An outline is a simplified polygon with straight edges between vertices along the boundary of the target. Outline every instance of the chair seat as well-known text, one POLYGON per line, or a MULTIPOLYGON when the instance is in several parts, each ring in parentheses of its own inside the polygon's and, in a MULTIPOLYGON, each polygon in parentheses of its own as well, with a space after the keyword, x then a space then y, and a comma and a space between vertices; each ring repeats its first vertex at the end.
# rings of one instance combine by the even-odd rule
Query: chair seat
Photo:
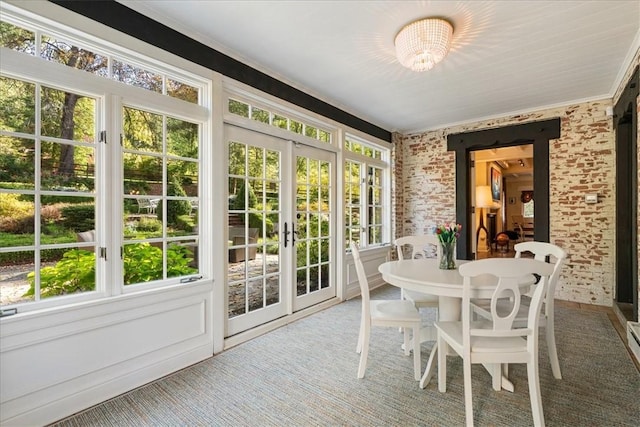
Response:
POLYGON ((411 290, 403 289, 403 294, 406 299, 411 301, 417 304, 429 304, 437 307, 438 301, 438 296, 434 295, 427 294, 411 290))
POLYGON ((370 300, 371 308, 371 315, 372 319, 378 319, 383 320, 388 318, 397 321, 404 321, 411 322, 420 321, 420 315, 413 304, 407 300, 370 300))
MULTIPOLYGON (((527 351, 526 343, 526 339, 519 337, 490 337, 472 336, 470 340, 471 344, 471 352, 478 353, 493 353, 497 352, 504 353, 518 353, 527 351)), ((448 321, 440 322, 435 322, 435 327, 444 335, 449 338, 447 340, 451 346, 453 340, 461 349, 463 345, 462 326, 462 321, 448 321)), ((479 321, 470 323, 471 329, 491 329, 491 322, 479 321)))

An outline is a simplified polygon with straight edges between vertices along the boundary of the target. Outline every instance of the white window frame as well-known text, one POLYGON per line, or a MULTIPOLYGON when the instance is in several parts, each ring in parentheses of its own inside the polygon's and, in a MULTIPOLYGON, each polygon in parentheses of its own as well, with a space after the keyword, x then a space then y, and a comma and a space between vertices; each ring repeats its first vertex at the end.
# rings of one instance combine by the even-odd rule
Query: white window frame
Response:
MULTIPOLYGON (((365 138, 346 133, 344 147, 347 139, 382 152, 381 160, 345 149, 342 150, 343 158, 343 163, 342 167, 344 175, 345 165, 347 161, 353 162, 361 165, 360 170, 360 211, 361 215, 360 222, 360 249, 375 248, 389 244, 391 237, 391 169, 389 160, 391 155, 390 147, 377 143, 365 138), (369 167, 374 167, 382 170, 382 232, 381 243, 371 243, 369 240, 369 230, 371 226, 368 211, 368 201, 367 197, 370 186, 368 182, 368 171, 369 167)), ((346 209, 346 200, 343 200, 343 205, 346 209)), ((346 187, 342 193, 346 195, 346 187)), ((346 240, 345 245, 350 244, 346 240)))
MULTIPOLYGON (((203 198, 210 194, 212 185, 205 163, 210 162, 211 148, 207 142, 211 140, 212 125, 211 102, 212 81, 108 42, 103 42, 96 38, 3 3, 2 8, 2 20, 35 32, 36 46, 39 33, 45 33, 101 54, 106 54, 167 76, 195 87, 199 90, 199 105, 129 85, 50 61, 25 53, 17 52, 7 48, 0 48, 0 73, 6 77, 38 83, 45 86, 86 95, 96 99, 96 131, 107 130, 107 144, 96 143, 96 174, 94 196, 96 207, 96 247, 107 247, 107 260, 101 258, 96 261, 96 289, 92 291, 3 306, 3 310, 7 308, 19 308, 19 313, 61 306, 127 293, 133 293, 155 289, 165 290, 177 286, 189 286, 201 282, 180 283, 184 276, 131 286, 123 286, 123 263, 120 256, 122 242, 122 184, 123 180, 120 141, 122 122, 120 114, 123 105, 134 106, 199 124, 200 130, 200 144, 198 160, 200 165, 198 197, 203 198)), ((210 259, 212 244, 202 245, 203 226, 198 228, 199 259, 210 259)), ((200 262, 199 279, 210 280, 214 269, 200 262)), ((206 203, 199 203, 199 218, 207 216, 208 207, 206 203)))

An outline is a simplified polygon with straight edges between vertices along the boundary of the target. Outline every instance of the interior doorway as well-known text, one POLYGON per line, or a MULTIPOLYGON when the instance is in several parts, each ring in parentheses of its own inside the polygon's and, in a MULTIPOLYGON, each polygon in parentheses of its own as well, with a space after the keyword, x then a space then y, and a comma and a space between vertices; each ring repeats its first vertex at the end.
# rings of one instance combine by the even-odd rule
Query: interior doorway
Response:
POLYGON ((471 183, 471 153, 475 151, 494 148, 513 147, 532 143, 533 149, 534 166, 533 170, 535 202, 534 209, 535 221, 534 240, 549 242, 549 140, 560 138, 560 118, 483 130, 449 135, 447 139, 448 150, 456 152, 456 218, 463 227, 463 235, 458 239, 457 252, 458 259, 475 259, 475 249, 472 244, 473 218, 473 202, 471 183))
POLYGON ((535 225, 534 179, 533 174, 534 164, 532 143, 508 147, 487 149, 474 151, 471 174, 475 189, 471 194, 476 196, 473 205, 475 209, 475 253, 477 259, 501 257, 513 257, 515 253, 514 244, 527 240, 533 240, 535 225))

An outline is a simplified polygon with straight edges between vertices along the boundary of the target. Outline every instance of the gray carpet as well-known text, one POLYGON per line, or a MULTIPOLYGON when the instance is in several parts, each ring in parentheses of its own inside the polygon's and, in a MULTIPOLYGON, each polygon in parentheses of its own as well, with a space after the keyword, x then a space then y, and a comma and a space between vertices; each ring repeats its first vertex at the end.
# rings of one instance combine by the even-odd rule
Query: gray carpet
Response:
MULTIPOLYGON (((404 357, 399 348, 403 336, 393 328, 374 328, 368 366, 364 380, 355 378, 359 357, 355 352, 360 314, 360 299, 355 299, 341 304, 233 348, 207 360, 61 421, 56 426, 385 426, 455 426, 464 424, 464 411, 462 365, 457 357, 448 357, 448 392, 438 393, 435 379, 422 391, 413 379, 412 357, 404 357)), ((556 307, 557 337, 563 380, 555 380, 552 375, 544 340, 541 335, 540 370, 545 420, 548 426, 638 426, 640 422, 640 375, 605 313, 561 307, 556 307)), ((473 366, 474 419, 477 426, 527 426, 532 424, 525 365, 510 365, 510 377, 515 385, 515 393, 492 391, 489 376, 481 366, 473 366)), ((372 292, 373 299, 398 298, 398 289, 388 286, 372 292)), ((422 346, 424 369, 431 343, 422 346)))

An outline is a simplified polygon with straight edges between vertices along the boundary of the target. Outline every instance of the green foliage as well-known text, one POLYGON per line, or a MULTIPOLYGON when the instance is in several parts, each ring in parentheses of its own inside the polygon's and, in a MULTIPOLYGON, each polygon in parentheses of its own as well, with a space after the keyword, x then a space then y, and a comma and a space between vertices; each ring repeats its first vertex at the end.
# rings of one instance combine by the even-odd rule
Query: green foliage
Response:
MULTIPOLYGON (((328 239, 323 239, 321 240, 315 239, 307 241, 299 241, 296 246, 297 260, 297 266, 316 264, 320 261, 318 255, 320 255, 323 261, 328 259, 329 250, 328 239), (309 246, 309 255, 308 264, 306 256, 307 250, 307 246, 309 246)), ((310 227, 302 220, 298 222, 298 229, 303 230, 308 228, 309 232, 309 237, 319 237, 317 228, 316 226, 318 219, 317 215, 310 215, 310 223, 314 225, 310 227)), ((329 236, 329 221, 321 221, 321 236, 329 236)))
MULTIPOLYGON (((45 267, 40 270, 40 277, 41 281, 40 290, 42 297, 47 297, 94 290, 95 286, 95 253, 83 250, 74 249, 66 252, 62 258, 55 266, 45 267)), ((35 272, 30 272, 27 277, 30 287, 24 296, 33 296, 35 293, 35 272)))
POLYGON ((176 222, 173 224, 176 229, 187 231, 193 231, 196 225, 196 218, 189 215, 181 215, 176 218, 176 222))
MULTIPOLYGON (((138 244, 124 246, 124 281, 125 285, 145 282, 162 279, 162 250, 147 243, 142 243, 138 244)), ((172 277, 181 276, 196 273, 197 269, 189 267, 189 263, 193 260, 191 253, 186 247, 180 245, 172 244, 168 246, 167 255, 167 276, 172 277)))
POLYGON ((234 199, 230 201, 230 206, 232 210, 244 210, 249 209, 255 207, 257 200, 255 193, 251 185, 248 185, 243 181, 242 185, 238 191, 237 195, 234 199), (247 193, 248 198, 248 202, 247 204, 245 193, 247 193))
MULTIPOLYGON (((47 297, 95 290, 95 253, 90 251, 75 249, 70 250, 66 250, 61 260, 53 266, 45 267, 40 270, 41 286, 41 297, 47 297)), ((129 245, 125 247, 124 279, 126 284, 140 283, 162 279, 162 250, 147 243, 129 245)), ((188 266, 193 261, 192 254, 187 247, 175 244, 170 244, 167 251, 167 277, 176 277, 196 273, 197 269, 188 266)), ((31 288, 23 296, 33 296, 35 292, 35 272, 31 272, 26 276, 31 288)))
POLYGON ((157 232, 161 231, 162 227, 162 222, 156 219, 145 217, 141 217, 139 221, 138 220, 135 226, 135 229, 140 232, 157 232))
POLYGON ((0 193, 0 217, 12 217, 33 216, 34 210, 34 203, 32 202, 20 200, 20 195, 16 194, 0 193))
MULTIPOLYGON (((189 201, 183 200, 166 200, 167 208, 167 224, 174 224, 178 222, 178 217, 182 215, 188 215, 191 211, 191 207, 189 201)), ((182 197, 187 196, 179 181, 174 178, 170 184, 168 189, 169 195, 178 196, 182 197)), ((158 219, 162 220, 164 214, 162 203, 159 203, 156 212, 158 219)))
POLYGON ((66 227, 76 232, 84 232, 95 228, 95 207, 93 203, 84 203, 80 204, 70 205, 62 208, 62 215, 63 217, 62 224, 66 227))

